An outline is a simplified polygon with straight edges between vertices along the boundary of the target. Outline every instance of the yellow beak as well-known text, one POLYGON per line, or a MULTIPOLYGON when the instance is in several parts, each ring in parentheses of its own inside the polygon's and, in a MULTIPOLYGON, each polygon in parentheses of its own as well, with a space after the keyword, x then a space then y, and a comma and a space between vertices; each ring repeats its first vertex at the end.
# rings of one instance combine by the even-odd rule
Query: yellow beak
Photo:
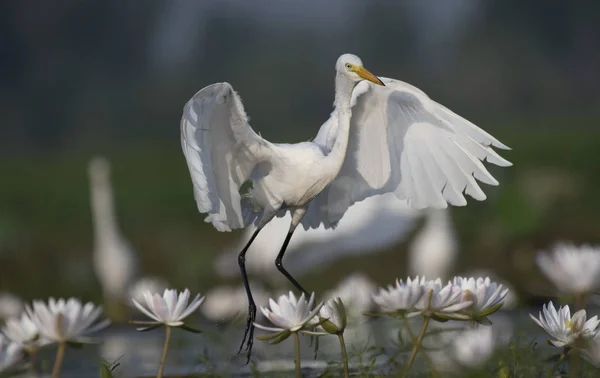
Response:
POLYGON ((362 78, 371 82, 378 85, 385 86, 385 84, 377 77, 369 71, 363 67, 362 66, 357 68, 355 72, 362 78))

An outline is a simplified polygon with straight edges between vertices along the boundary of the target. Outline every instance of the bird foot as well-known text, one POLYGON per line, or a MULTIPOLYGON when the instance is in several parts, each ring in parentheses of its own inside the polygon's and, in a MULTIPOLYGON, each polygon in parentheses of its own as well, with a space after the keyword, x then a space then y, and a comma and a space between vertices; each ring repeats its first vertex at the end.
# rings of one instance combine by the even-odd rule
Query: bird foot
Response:
POLYGON ((248 364, 250 360, 253 343, 253 336, 255 327, 254 322, 256 318, 256 306, 253 302, 249 306, 248 316, 246 324, 243 338, 239 349, 237 354, 240 354, 245 344, 245 351, 247 351, 247 359, 246 364, 248 364))

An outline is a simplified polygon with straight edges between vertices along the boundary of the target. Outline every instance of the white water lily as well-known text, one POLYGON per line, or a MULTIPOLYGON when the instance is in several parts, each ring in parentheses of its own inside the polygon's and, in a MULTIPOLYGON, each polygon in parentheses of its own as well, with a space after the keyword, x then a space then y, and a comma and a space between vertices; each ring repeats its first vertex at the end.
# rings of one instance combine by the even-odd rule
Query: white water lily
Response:
POLYGON ((576 342, 581 340, 588 341, 596 335, 598 325, 600 325, 600 320, 595 316, 587 320, 586 310, 582 310, 578 311, 571 317, 569 306, 560 307, 557 312, 552 302, 547 303, 549 304, 543 306, 543 311, 539 313, 539 319, 530 314, 530 318, 536 322, 549 336, 555 340, 548 340, 551 344, 557 347, 574 346, 576 342))
POLYGON ((23 357, 23 353, 21 348, 18 344, 7 339, 4 335, 0 334, 0 373, 6 372, 13 368, 21 361, 23 357))
POLYGON ((8 319, 2 329, 2 333, 10 340, 18 344, 26 350, 31 352, 44 345, 50 342, 50 341, 40 337, 40 333, 38 328, 34 323, 26 312, 23 312, 20 317, 15 317, 8 319))
POLYGON ((184 291, 178 294, 176 290, 165 289, 162 297, 156 293, 153 294, 148 291, 143 293, 147 308, 143 306, 133 298, 132 300, 137 309, 153 320, 148 322, 133 322, 131 323, 147 325, 137 330, 144 331, 162 325, 173 327, 180 327, 188 330, 195 331, 184 325, 183 320, 195 311, 203 302, 205 298, 197 294, 189 305, 190 291, 186 288, 184 291))
POLYGON ((600 247, 593 247, 589 245, 583 245, 579 247, 571 244, 557 244, 551 253, 538 253, 536 260, 538 265, 543 272, 560 291, 565 294, 587 294, 600 289, 600 247))
POLYGON ((406 282, 397 279, 395 286, 388 286, 387 289, 380 288, 378 293, 372 295, 373 301, 380 306, 384 313, 392 314, 395 313, 412 315, 413 313, 417 313, 415 306, 419 300, 424 296, 425 277, 416 276, 415 279, 407 278, 406 282))
POLYGON ((498 345, 498 339, 492 327, 486 326, 477 326, 479 327, 466 329, 458 334, 452 345, 452 353, 455 360, 461 367, 475 368, 480 366, 486 362, 491 356, 498 345))
POLYGON ((504 300, 508 293, 508 289, 505 289, 502 285, 491 281, 489 277, 483 278, 481 277, 477 278, 455 277, 453 281, 454 285, 462 288, 462 301, 472 301, 472 305, 466 309, 473 317, 484 317, 489 315, 498 310, 502 305, 504 300))
POLYGON ((336 334, 341 333, 345 330, 347 323, 347 318, 345 306, 340 297, 329 300, 322 306, 319 312, 319 317, 322 321, 321 327, 327 332, 331 334, 336 334))
POLYGON ((105 328, 111 323, 107 320, 97 321, 102 312, 102 307, 89 302, 84 305, 76 298, 70 298, 67 300, 61 298, 57 300, 50 298, 47 304, 42 301, 33 301, 32 307, 26 306, 26 311, 34 325, 38 328, 41 337, 59 343, 69 342, 78 343, 88 343, 92 341, 87 335, 96 332, 105 328))
MULTIPOLYGON (((254 323, 256 327, 269 332, 273 332, 275 334, 257 337, 262 340, 273 340, 272 343, 277 343, 283 341, 292 333, 302 331, 310 333, 312 329, 319 325, 319 320, 316 316, 319 312, 323 305, 323 301, 310 310, 314 303, 314 291, 307 302, 304 293, 297 299, 295 295, 290 291, 288 296, 281 295, 276 303, 271 297, 269 300, 269 308, 265 307, 260 308, 265 317, 271 321, 276 327, 269 327, 254 323)), ((324 333, 314 333, 318 335, 324 333)))
POLYGON ((438 315, 454 313, 462 310, 472 305, 473 302, 468 300, 461 300, 462 290, 460 287, 450 283, 444 286, 439 278, 435 280, 426 282, 424 286, 424 293, 415 306, 418 310, 432 312, 438 315))
POLYGON ((189 304, 190 292, 187 288, 184 291, 179 293, 173 289, 165 289, 162 297, 157 293, 153 293, 149 291, 143 292, 143 297, 146 303, 147 308, 142 305, 134 298, 132 298, 133 304, 143 313, 153 320, 149 321, 131 321, 131 324, 144 325, 136 330, 140 331, 147 331, 158 327, 164 325, 166 333, 158 371, 157 378, 162 378, 166 361, 169 343, 173 327, 181 328, 187 331, 197 333, 201 332, 184 324, 183 320, 197 310, 204 301, 206 299, 198 294, 189 304))

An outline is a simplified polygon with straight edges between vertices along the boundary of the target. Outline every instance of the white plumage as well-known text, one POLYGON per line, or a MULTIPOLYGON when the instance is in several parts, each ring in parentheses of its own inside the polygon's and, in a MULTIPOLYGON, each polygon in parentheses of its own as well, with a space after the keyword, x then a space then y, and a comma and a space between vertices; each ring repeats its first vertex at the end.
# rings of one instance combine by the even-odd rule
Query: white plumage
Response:
POLYGON ((501 166, 512 165, 494 151, 491 146, 507 149, 505 145, 470 122, 432 100, 419 89, 398 80, 381 78, 385 86, 378 86, 364 80, 362 63, 358 57, 345 53, 337 62, 335 110, 313 141, 294 144, 278 144, 267 141, 254 132, 248 123, 240 98, 228 83, 213 84, 199 91, 185 106, 181 124, 182 148, 189 166, 199 211, 208 214, 206 220, 220 230, 243 228, 254 222, 259 226, 264 225, 281 210, 290 210, 296 222, 302 221, 305 228, 317 228, 322 222, 326 228, 336 226, 350 205, 376 194, 394 192, 398 198, 408 200, 410 206, 417 208, 433 207, 444 208, 448 203, 459 206, 467 204, 463 192, 478 200, 487 198, 475 179, 491 185, 498 184, 483 165, 482 160, 501 166), (247 196, 240 195, 239 189, 247 180, 253 184, 247 196))
POLYGON ((104 157, 96 157, 90 161, 88 170, 90 182, 91 206, 94 231, 94 256, 93 254, 95 272, 104 292, 105 299, 111 301, 118 301, 129 302, 128 293, 137 273, 137 260, 134 250, 120 232, 115 215, 113 193, 110 178, 110 164, 104 157))
POLYGON ((479 201, 486 198, 476 180, 492 185, 499 184, 482 164, 483 160, 502 166, 512 165, 490 147, 508 149, 491 135, 432 100, 419 89, 398 80, 377 77, 365 69, 359 57, 345 53, 336 62, 334 111, 321 128, 313 141, 294 144, 271 143, 256 134, 250 126, 240 98, 229 83, 213 84, 199 91, 185 104, 180 126, 182 147, 191 175, 195 197, 199 211, 208 214, 205 220, 221 231, 243 228, 253 224, 258 227, 237 258, 248 294, 249 312, 243 344, 250 332, 246 348, 250 352, 253 340, 253 322, 256 312, 245 269, 245 256, 247 249, 262 228, 274 217, 290 212, 291 223, 282 247, 275 261, 276 266, 296 288, 308 294, 283 267, 282 258, 295 229, 301 222, 304 228, 335 228, 352 205, 374 195, 392 193, 399 199, 405 199, 412 208, 445 208, 448 204, 466 206, 465 193, 479 201), (246 182, 245 192, 239 193, 246 182))

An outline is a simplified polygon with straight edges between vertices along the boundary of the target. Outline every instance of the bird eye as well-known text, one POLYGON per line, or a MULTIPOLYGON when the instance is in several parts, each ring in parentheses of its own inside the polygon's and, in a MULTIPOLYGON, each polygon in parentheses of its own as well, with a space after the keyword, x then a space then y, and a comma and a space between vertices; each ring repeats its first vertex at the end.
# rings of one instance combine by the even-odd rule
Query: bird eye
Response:
POLYGON ((353 66, 349 63, 346 63, 345 66, 347 69, 351 69, 352 67, 353 66))

